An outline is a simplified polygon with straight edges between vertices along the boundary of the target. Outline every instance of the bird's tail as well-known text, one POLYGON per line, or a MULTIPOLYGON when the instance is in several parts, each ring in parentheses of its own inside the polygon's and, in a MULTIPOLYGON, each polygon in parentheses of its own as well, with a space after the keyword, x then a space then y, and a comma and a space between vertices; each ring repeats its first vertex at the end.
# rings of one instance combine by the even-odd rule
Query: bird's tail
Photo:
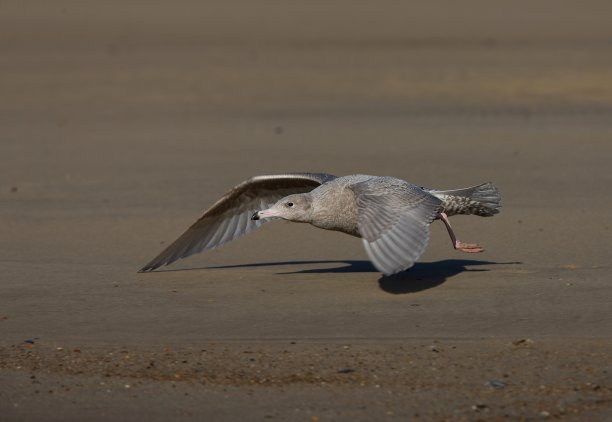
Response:
POLYGON ((442 200, 442 211, 448 215, 465 214, 472 214, 487 217, 498 213, 501 206, 501 197, 497 187, 493 184, 489 182, 475 186, 461 189, 443 191, 431 190, 428 192, 442 200))

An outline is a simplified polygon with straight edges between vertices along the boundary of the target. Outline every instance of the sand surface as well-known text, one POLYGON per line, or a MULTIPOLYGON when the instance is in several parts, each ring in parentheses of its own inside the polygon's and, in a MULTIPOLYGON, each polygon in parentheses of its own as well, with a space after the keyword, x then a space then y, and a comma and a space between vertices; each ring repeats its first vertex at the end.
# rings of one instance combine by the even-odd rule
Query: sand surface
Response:
POLYGON ((420 5, 391 2, 192 1, 70 2, 0 2, 0 419, 4 421, 101 420, 488 420, 521 419, 604 420, 612 417, 612 286, 610 274, 612 183, 612 8, 608 2, 432 2, 420 5), (222 248, 186 259, 154 273, 136 274, 137 270, 173 240, 228 188, 252 175, 288 171, 322 171, 340 175, 356 173, 391 175, 434 188, 458 188, 490 180, 499 185, 505 206, 495 218, 457 217, 452 220, 460 239, 483 244, 487 251, 472 256, 453 251, 442 223, 435 222, 428 250, 412 270, 386 279, 370 265, 358 239, 301 225, 277 222, 222 248))

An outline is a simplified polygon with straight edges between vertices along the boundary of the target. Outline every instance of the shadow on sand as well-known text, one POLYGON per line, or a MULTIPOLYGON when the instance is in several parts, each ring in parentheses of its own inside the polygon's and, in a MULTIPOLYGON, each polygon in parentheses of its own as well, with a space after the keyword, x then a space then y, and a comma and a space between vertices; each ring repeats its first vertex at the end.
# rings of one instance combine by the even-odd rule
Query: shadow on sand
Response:
MULTIPOLYGON (((447 279, 463 272, 476 272, 489 271, 489 269, 470 269, 471 266, 520 264, 517 262, 508 262, 500 263, 487 261, 455 259, 449 259, 440 261, 425 263, 417 263, 410 269, 391 276, 383 276, 378 280, 379 286, 383 291, 393 294, 399 294, 412 293, 432 288, 443 284, 447 279)), ((378 272, 374 266, 367 260, 342 261, 338 260, 321 260, 317 261, 296 261, 270 262, 208 267, 212 269, 279 266, 325 264, 347 264, 339 267, 307 269, 289 272, 281 272, 277 274, 326 274, 374 272, 378 272)))
POLYGON ((465 272, 479 272, 490 271, 489 269, 481 268, 472 269, 466 267, 471 266, 494 265, 502 264, 496 262, 473 260, 449 259, 440 261, 424 263, 417 263, 410 269, 391 276, 383 276, 378 280, 380 288, 384 291, 393 294, 401 294, 412 293, 436 287, 440 285, 455 275, 465 272))

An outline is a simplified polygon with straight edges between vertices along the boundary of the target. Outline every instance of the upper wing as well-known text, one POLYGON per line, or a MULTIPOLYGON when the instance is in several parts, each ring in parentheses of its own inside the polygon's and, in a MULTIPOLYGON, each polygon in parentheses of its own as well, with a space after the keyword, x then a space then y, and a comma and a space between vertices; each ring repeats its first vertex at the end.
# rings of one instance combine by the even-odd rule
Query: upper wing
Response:
POLYGON ((352 188, 356 195, 356 201, 358 213, 358 226, 367 254, 376 268, 386 275, 390 275, 411 267, 425 249, 429 238, 429 225, 435 218, 439 210, 441 203, 439 199, 415 186, 397 179, 384 179, 378 178, 352 185, 352 188))
POLYGON ((282 198, 291 194, 308 192, 320 185, 337 177, 322 173, 295 173, 288 174, 256 176, 239 184, 228 192, 205 212, 191 227, 150 262, 142 268, 140 272, 150 271, 201 251, 219 246, 253 230, 263 224, 266 220, 258 220, 254 221, 250 218, 255 211, 268 208, 282 198))

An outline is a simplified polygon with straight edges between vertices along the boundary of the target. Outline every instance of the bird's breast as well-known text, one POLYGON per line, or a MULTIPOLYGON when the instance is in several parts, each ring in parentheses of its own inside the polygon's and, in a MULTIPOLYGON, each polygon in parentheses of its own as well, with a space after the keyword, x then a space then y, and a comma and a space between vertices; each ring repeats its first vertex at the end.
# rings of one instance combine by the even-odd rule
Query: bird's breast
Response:
POLYGON ((322 192, 313 203, 313 219, 311 224, 322 229, 338 231, 354 236, 361 237, 359 233, 357 222, 357 210, 355 196, 352 190, 345 186, 339 187, 322 192))

